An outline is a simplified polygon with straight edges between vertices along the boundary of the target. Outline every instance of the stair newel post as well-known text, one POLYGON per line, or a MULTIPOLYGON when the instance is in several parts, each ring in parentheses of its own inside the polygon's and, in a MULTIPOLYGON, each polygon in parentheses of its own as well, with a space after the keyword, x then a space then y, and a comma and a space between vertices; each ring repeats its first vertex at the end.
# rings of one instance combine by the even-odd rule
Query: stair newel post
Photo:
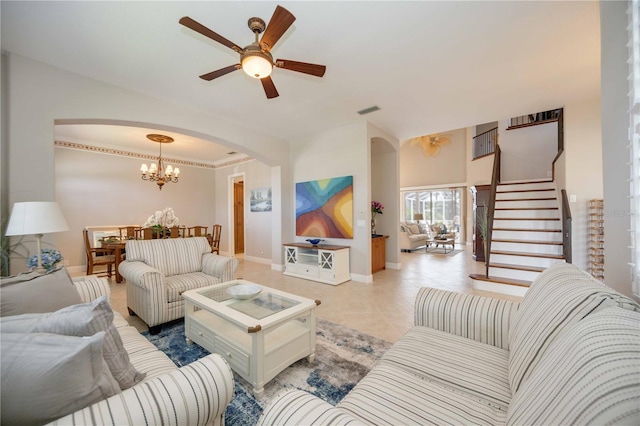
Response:
POLYGON ((495 207, 497 187, 500 180, 500 164, 501 150, 498 144, 496 147, 493 165, 492 178, 487 215, 487 222, 486 227, 487 229, 485 243, 485 274, 488 279, 489 276, 489 271, 493 225, 495 207))

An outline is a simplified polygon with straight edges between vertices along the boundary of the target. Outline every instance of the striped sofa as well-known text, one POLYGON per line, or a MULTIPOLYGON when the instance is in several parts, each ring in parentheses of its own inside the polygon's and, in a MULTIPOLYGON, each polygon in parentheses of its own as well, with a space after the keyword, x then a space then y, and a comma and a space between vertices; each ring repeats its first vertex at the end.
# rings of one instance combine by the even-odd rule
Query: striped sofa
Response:
POLYGON ((232 280, 239 260, 211 253, 211 247, 205 237, 148 240, 131 240, 126 243, 126 261, 119 264, 119 271, 126 280, 127 304, 131 315, 137 315, 148 325, 151 334, 159 334, 162 323, 184 317, 184 303, 182 292, 232 280))
MULTIPOLYGON (((220 356, 216 354, 209 355, 181 368, 177 367, 164 353, 160 351, 134 328, 130 326, 119 313, 114 311, 114 323, 123 342, 131 363, 140 373, 146 373, 144 380, 118 394, 61 418, 51 424, 56 425, 224 425, 224 414, 227 406, 234 396, 234 387, 232 371, 226 361, 220 356)), ((84 303, 90 302, 103 295, 110 297, 110 288, 106 279, 93 276, 74 278, 74 284, 84 303)))
POLYGON ((298 390, 288 391, 271 401, 258 422, 262 425, 308 425, 349 424, 387 425, 466 424, 502 425, 619 424, 640 424, 640 306, 630 299, 612 290, 571 264, 557 264, 542 273, 531 286, 521 303, 426 288, 418 293, 415 308, 415 326, 392 347, 362 381, 335 407, 310 394, 298 390))

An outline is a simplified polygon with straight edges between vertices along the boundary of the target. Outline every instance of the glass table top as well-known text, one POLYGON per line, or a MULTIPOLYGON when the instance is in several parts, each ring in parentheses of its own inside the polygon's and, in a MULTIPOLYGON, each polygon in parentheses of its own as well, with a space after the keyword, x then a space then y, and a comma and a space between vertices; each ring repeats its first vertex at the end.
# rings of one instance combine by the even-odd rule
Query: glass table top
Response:
POLYGON ((220 287, 201 292, 202 295, 216 302, 221 303, 230 308, 236 311, 247 315, 255 319, 261 319, 300 304, 301 302, 287 298, 278 294, 273 293, 267 288, 263 287, 261 292, 256 295, 246 299, 233 298, 226 289, 233 286, 226 287, 220 287))
POLYGON ((268 292, 263 292, 253 298, 242 300, 235 300, 226 306, 245 314, 257 319, 261 319, 299 304, 300 302, 296 301, 268 292))

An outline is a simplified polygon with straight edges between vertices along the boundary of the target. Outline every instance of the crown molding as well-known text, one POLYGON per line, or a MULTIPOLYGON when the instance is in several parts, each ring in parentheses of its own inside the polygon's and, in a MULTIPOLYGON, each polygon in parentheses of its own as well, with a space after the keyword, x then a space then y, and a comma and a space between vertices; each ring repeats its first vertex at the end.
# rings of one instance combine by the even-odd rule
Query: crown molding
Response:
MULTIPOLYGON (((58 140, 54 140, 55 147, 87 151, 97 153, 113 155, 152 161, 157 161, 158 155, 143 154, 122 150, 89 145, 58 140)), ((217 169, 236 165, 255 160, 253 158, 249 157, 228 161, 218 164, 214 164, 185 160, 172 158, 163 156, 164 161, 177 165, 213 169, 217 169)))

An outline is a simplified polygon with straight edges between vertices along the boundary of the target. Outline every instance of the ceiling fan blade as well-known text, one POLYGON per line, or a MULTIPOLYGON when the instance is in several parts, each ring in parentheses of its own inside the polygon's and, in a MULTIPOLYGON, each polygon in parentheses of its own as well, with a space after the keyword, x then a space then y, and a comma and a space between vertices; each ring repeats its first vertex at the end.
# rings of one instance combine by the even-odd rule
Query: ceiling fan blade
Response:
POLYGON ((220 35, 194 20, 188 17, 182 17, 179 21, 179 23, 188 28, 199 33, 232 49, 237 52, 239 52, 243 49, 241 47, 232 42, 220 35))
POLYGON ((270 76, 260 79, 260 80, 265 91, 266 95, 268 99, 271 99, 279 96, 279 94, 275 87, 275 86, 270 76))
POLYGON ((278 59, 274 62, 277 67, 299 72, 319 77, 323 77, 326 70, 326 66, 302 62, 288 60, 282 59, 278 59))
POLYGON ((205 74, 200 76, 200 78, 205 80, 210 81, 214 79, 225 75, 236 70, 241 69, 241 64, 236 64, 205 74))
POLYGON ((270 50, 297 18, 286 9, 278 5, 272 16, 262 37, 260 43, 261 47, 266 50, 270 50))

